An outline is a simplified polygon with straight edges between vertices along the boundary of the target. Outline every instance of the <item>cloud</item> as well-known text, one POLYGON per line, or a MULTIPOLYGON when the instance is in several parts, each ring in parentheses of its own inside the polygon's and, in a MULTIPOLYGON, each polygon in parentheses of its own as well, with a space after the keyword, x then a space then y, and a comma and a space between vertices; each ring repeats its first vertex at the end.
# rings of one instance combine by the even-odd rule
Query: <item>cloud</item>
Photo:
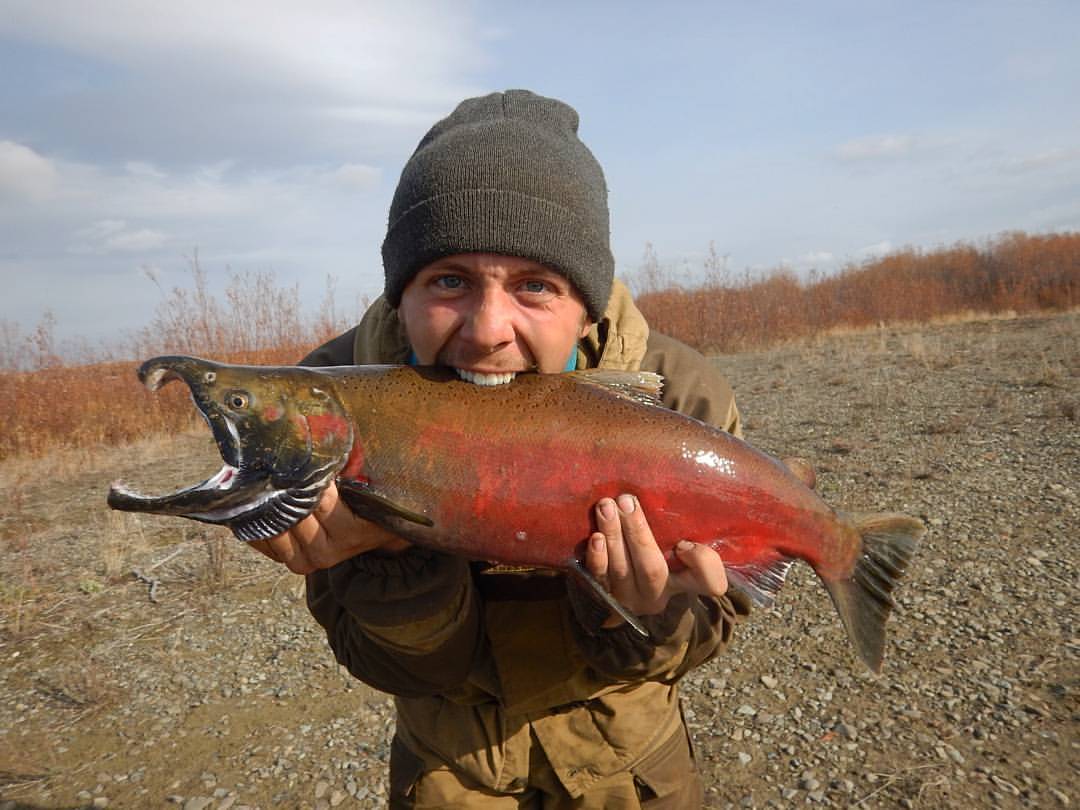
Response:
MULTIPOLYGON (((295 126, 292 137, 317 141, 322 133, 299 124, 307 116, 327 121, 422 125, 477 88, 463 78, 488 66, 486 50, 479 45, 482 28, 473 19, 473 3, 324 0, 303 5, 283 0, 237 0, 227 3, 194 0, 184 3, 147 3, 142 0, 98 0, 90 14, 78 0, 7 0, 0 22, 0 35, 66 50, 124 71, 123 93, 138 94, 149 115, 124 122, 138 130, 161 126, 152 113, 173 111, 171 125, 186 126, 189 113, 210 134, 222 128, 222 116, 255 120, 277 120, 295 126)), ((87 95, 105 103, 117 91, 108 80, 92 82, 87 95)), ((274 130, 249 131, 253 140, 274 137, 274 130)))
POLYGON ((1080 161, 1080 149, 1072 148, 1054 148, 1023 157, 1012 158, 1004 163, 1001 168, 1003 172, 1010 174, 1022 174, 1049 168, 1055 169, 1071 163, 1080 161))
POLYGON ((98 220, 87 227, 78 230, 74 235, 76 241, 69 247, 71 253, 144 253, 162 247, 168 240, 167 235, 159 230, 147 228, 131 228, 125 220, 117 219, 98 220))
POLYGON ((787 270, 796 271, 806 271, 819 270, 830 267, 836 262, 836 257, 832 252, 823 250, 805 252, 794 259, 786 257, 780 259, 779 266, 787 270))
POLYGON ((0 195, 33 202, 42 202, 48 200, 54 193, 57 181, 57 171, 52 161, 42 156, 29 147, 9 140, 0 141, 0 195))
POLYGON ((853 162, 887 160, 900 158, 910 155, 916 146, 916 140, 913 135, 901 134, 887 134, 861 137, 847 141, 838 145, 834 150, 834 155, 842 161, 853 162))
POLYGON ((382 174, 378 168, 360 164, 346 163, 325 175, 327 181, 346 190, 367 190, 376 186, 382 174))
POLYGON ((165 179, 168 175, 150 163, 142 161, 129 161, 124 164, 125 169, 130 175, 160 180, 165 179))
POLYGON ((810 266, 822 264, 829 264, 835 261, 835 257, 833 253, 828 251, 821 250, 819 251, 812 251, 799 256, 797 260, 799 264, 810 266))
POLYGON ((860 258, 867 259, 879 258, 888 254, 894 252, 894 246, 892 242, 888 240, 884 240, 877 243, 865 246, 857 250, 857 254, 860 258))

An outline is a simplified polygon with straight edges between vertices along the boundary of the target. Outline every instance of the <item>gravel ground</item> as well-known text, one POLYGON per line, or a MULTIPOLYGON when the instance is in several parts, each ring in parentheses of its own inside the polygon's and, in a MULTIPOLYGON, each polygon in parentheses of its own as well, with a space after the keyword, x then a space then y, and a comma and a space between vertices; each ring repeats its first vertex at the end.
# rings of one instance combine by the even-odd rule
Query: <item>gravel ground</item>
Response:
MULTIPOLYGON (((716 359, 736 387, 751 442, 777 455, 800 455, 814 461, 824 499, 845 510, 900 510, 923 517, 930 529, 899 596, 882 676, 871 676, 859 666, 824 592, 807 567, 796 566, 774 609, 758 611, 741 629, 732 650, 685 679, 686 704, 712 807, 1067 807, 1079 799, 1076 551, 1080 509, 1080 313, 1056 316, 885 329, 716 359)), ((303 604, 301 581, 235 543, 226 532, 183 521, 122 515, 103 508, 108 482, 118 475, 152 491, 184 485, 217 469, 218 457, 204 434, 7 466, 0 474, 5 497, 0 528, 0 810, 47 807, 310 808, 383 806, 393 705, 339 669, 303 604)))

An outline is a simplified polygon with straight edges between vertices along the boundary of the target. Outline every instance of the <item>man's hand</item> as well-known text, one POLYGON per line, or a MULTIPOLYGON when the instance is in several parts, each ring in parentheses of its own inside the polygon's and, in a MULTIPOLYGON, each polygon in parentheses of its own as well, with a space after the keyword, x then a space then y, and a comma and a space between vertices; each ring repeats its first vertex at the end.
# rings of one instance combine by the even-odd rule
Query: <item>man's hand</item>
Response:
MULTIPOLYGON (((606 585, 611 594, 631 612, 637 615, 654 615, 664 611, 671 596, 683 592, 720 597, 728 590, 728 583, 723 563, 718 553, 708 546, 682 541, 675 546, 676 557, 687 567, 681 572, 671 573, 637 500, 632 495, 621 495, 617 500, 603 499, 597 504, 596 511, 598 531, 590 537, 586 557, 586 565, 593 576, 606 585)), ((617 626, 623 619, 614 615, 605 622, 606 627, 617 626)))
POLYGON ((252 542, 249 545, 275 561, 283 563, 294 573, 305 574, 330 567, 346 559, 371 550, 401 551, 410 546, 408 542, 371 522, 358 517, 339 499, 336 485, 332 482, 325 492, 312 514, 302 520, 286 533, 269 539, 252 542))

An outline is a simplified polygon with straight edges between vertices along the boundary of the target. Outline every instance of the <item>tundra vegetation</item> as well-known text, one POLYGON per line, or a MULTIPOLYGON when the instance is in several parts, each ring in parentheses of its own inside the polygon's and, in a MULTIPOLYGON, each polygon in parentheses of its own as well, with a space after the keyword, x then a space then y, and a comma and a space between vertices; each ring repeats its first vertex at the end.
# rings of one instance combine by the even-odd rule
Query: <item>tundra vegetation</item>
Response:
MULTIPOLYGON (((651 326, 709 354, 737 352, 845 330, 1005 313, 1016 315, 1046 310, 1065 311, 1080 305, 1080 233, 1037 235, 1009 233, 979 246, 966 244, 930 251, 910 249, 845 267, 837 273, 800 279, 792 270, 779 269, 763 274, 733 274, 711 245, 703 267, 686 282, 679 282, 680 269, 664 266, 648 245, 642 266, 629 281, 651 326)), ((191 261, 191 288, 173 288, 165 294, 150 324, 109 349, 74 345, 58 347, 54 337, 55 321, 48 313, 30 334, 22 335, 14 323, 0 322, 0 401, 4 402, 8 427, 0 435, 0 459, 39 455, 57 447, 90 447, 173 433, 193 425, 197 417, 179 386, 154 396, 143 390, 132 373, 133 362, 161 354, 189 354, 229 362, 264 364, 293 364, 311 348, 352 325, 359 313, 341 312, 335 305, 332 279, 317 315, 306 319, 297 288, 280 288, 271 273, 232 273, 222 301, 213 295, 196 254, 191 261)))
MULTIPOLYGON (((712 355, 737 390, 749 442, 773 454, 811 458, 826 502, 853 511, 896 510, 922 517, 930 529, 899 592, 881 677, 862 672, 809 569, 796 565, 774 608, 754 612, 732 650, 685 679, 685 708, 708 787, 708 807, 1070 807, 1080 799, 1076 762, 1078 537, 1080 515, 1080 234, 1008 234, 981 245, 899 253, 848 267, 836 275, 800 280, 788 272, 733 276, 714 252, 692 282, 649 252, 632 286, 652 323, 712 355)), ((223 300, 211 296, 205 273, 193 259, 191 288, 167 291, 152 324, 109 353, 55 345, 48 317, 29 336, 0 324, 0 393, 5 409, 0 445, 0 809, 40 807, 377 807, 385 805, 386 762, 393 723, 393 703, 339 670, 304 605, 302 581, 238 544, 227 530, 166 518, 111 512, 104 507, 108 484, 118 476, 147 491, 164 492, 206 476, 221 464, 216 448, 180 385, 149 395, 134 378, 136 362, 158 353, 181 352, 246 362, 289 363, 357 317, 334 311, 332 289, 317 316, 302 318, 296 290, 281 290, 270 275, 234 275, 223 300)))

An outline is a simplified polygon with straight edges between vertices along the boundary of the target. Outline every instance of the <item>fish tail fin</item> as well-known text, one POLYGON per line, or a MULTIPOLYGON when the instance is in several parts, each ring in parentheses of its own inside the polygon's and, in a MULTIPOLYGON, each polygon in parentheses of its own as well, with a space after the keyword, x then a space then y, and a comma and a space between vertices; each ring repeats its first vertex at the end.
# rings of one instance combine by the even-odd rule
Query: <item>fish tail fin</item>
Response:
POLYGON ((862 537, 862 550, 849 577, 842 579, 822 579, 860 658, 875 673, 880 672, 884 647, 886 621, 895 604, 891 593, 904 573, 925 530, 921 521, 904 515, 889 513, 853 514, 841 516, 862 537))

